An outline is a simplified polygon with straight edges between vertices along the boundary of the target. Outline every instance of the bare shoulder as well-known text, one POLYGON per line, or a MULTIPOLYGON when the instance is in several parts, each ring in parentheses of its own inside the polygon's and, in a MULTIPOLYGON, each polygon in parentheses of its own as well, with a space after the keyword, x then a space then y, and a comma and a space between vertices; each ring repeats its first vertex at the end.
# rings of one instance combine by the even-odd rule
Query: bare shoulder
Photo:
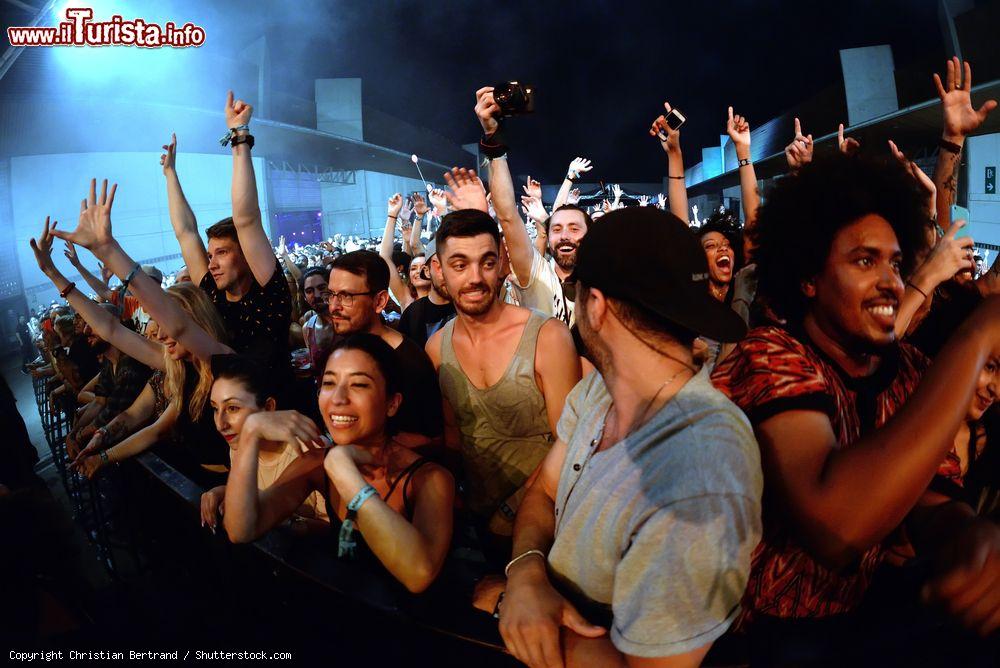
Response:
POLYGON ((572 334, 568 326, 561 320, 557 318, 549 318, 542 326, 539 331, 539 344, 546 347, 550 346, 555 347, 566 346, 570 349, 575 349, 572 334))
POLYGON ((433 334, 428 340, 424 348, 426 353, 436 369, 440 366, 440 354, 442 343, 443 333, 443 327, 433 334))

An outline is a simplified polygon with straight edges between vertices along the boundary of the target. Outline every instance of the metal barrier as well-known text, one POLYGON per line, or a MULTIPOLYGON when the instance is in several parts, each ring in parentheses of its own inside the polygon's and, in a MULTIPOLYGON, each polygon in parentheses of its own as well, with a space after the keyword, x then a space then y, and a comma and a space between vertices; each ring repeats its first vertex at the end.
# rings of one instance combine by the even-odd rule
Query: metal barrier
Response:
POLYGON ((233 573, 243 573, 243 580, 226 595, 239 598, 250 587, 271 604, 293 615, 305 596, 324 599, 317 605, 328 606, 331 600, 363 605, 370 615, 393 620, 415 634, 438 638, 451 645, 445 651, 450 658, 470 656, 461 665, 476 664, 481 668, 517 665, 505 652, 495 621, 489 615, 472 609, 467 597, 441 594, 443 588, 421 596, 411 595, 384 573, 374 573, 363 565, 339 561, 330 546, 276 529, 249 545, 231 545, 221 531, 214 537, 199 527, 200 502, 203 489, 150 451, 104 470, 92 481, 71 469, 65 441, 72 424, 73 408, 65 405, 49 406, 45 379, 34 379, 34 392, 46 439, 72 507, 73 517, 85 530, 107 572, 117 581, 155 569, 156 563, 186 561, 191 571, 213 583, 234 578, 233 573), (121 569, 121 551, 131 553, 135 569, 121 569))

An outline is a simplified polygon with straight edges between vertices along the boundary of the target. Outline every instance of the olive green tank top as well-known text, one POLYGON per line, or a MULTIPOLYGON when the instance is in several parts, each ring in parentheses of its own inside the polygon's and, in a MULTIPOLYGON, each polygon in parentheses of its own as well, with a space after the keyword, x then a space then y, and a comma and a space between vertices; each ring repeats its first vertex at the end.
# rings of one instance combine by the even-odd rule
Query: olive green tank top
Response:
POLYGON ((439 380, 442 394, 453 408, 462 439, 461 453, 466 480, 465 496, 469 509, 477 516, 488 518, 512 495, 522 486, 550 449, 554 440, 550 428, 544 398, 536 383, 534 362, 538 333, 548 318, 533 310, 526 323, 517 348, 505 373, 496 383, 485 389, 479 389, 470 381, 456 358, 452 341, 455 319, 443 327, 439 380))

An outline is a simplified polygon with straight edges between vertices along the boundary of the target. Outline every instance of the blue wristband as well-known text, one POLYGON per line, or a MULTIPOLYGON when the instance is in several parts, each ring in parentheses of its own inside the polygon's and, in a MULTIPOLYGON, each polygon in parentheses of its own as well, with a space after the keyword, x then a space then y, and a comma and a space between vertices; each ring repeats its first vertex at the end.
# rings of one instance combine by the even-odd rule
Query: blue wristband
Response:
POLYGON ((366 500, 377 493, 376 489, 368 483, 357 493, 347 505, 347 511, 346 516, 342 523, 338 536, 338 557, 354 558, 356 551, 355 529, 354 522, 357 517, 357 512, 366 500))

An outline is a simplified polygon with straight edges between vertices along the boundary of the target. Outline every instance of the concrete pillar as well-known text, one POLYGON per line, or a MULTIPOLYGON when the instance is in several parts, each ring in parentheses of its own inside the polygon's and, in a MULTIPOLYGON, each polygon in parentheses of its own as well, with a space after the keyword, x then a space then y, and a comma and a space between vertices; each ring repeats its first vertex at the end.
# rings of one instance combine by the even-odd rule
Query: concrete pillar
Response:
POLYGON ((342 79, 315 79, 315 91, 317 126, 318 130, 357 140, 363 140, 362 103, 362 80, 358 78, 346 78, 342 79))
POLYGON ((840 50, 840 54, 848 113, 848 125, 853 126, 866 121, 898 110, 898 102, 894 77, 894 65, 891 47, 887 45, 840 50))

